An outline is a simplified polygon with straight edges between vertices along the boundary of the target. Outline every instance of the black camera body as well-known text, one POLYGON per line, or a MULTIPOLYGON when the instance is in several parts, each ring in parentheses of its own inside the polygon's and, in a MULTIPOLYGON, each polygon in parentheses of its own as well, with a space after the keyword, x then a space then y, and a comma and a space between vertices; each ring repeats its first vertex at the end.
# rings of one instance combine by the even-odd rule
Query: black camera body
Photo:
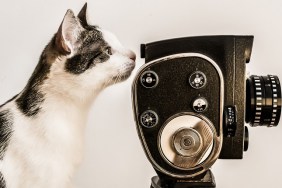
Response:
POLYGON ((145 60, 145 64, 139 70, 135 78, 132 89, 133 99, 133 108, 139 136, 145 152, 157 173, 160 179, 160 183, 152 181, 152 187, 177 187, 179 182, 184 187, 215 187, 213 177, 209 169, 217 159, 243 159, 243 151, 248 150, 248 130, 245 125, 245 121, 253 126, 276 126, 279 122, 281 110, 281 92, 279 79, 275 76, 251 76, 246 79, 246 65, 250 60, 253 41, 253 36, 199 36, 167 40, 141 45, 141 55, 145 60))

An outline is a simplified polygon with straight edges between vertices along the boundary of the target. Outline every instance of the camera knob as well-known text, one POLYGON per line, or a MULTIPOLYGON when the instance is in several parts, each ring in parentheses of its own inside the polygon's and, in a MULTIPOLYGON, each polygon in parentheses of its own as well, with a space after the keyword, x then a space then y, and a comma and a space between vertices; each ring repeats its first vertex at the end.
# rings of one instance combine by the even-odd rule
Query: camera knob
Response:
POLYGON ((226 106, 224 110, 224 135, 228 137, 234 137, 236 132, 237 125, 236 120, 236 110, 235 106, 226 106))
POLYGON ((193 107, 194 111, 198 112, 199 113, 203 112, 207 109, 208 105, 208 103, 206 99, 202 97, 198 97, 200 98, 196 98, 193 103, 193 107))
POLYGON ((244 151, 246 152, 248 150, 249 146, 249 133, 248 128, 249 127, 245 126, 244 137, 244 151))
POLYGON ((214 126, 204 119, 202 119, 203 117, 199 115, 199 116, 193 113, 192 114, 188 113, 189 114, 180 114, 176 116, 172 116, 162 127, 161 132, 160 130, 158 139, 159 146, 159 150, 164 160, 170 165, 176 168, 184 170, 188 170, 195 167, 208 159, 213 150, 215 146, 214 140, 215 138, 215 131, 214 126))
POLYGON ((158 82, 158 75, 153 71, 145 71, 142 75, 141 74, 140 81, 143 87, 148 88, 153 88, 157 86, 158 82))
POLYGON ((172 141, 173 141, 172 145, 173 145, 177 153, 182 156, 187 157, 191 157, 199 153, 199 151, 201 151, 203 143, 201 135, 194 129, 188 128, 183 128, 179 130, 173 135, 172 141))
POLYGON ((157 113, 151 110, 146 110, 148 111, 143 112, 140 117, 140 121, 143 126, 149 128, 154 127, 158 122, 158 117, 157 113))
POLYGON ((196 89, 199 89, 205 86, 207 80, 205 74, 203 72, 199 71, 196 71, 192 73, 189 78, 189 83, 191 86, 192 87, 196 89))

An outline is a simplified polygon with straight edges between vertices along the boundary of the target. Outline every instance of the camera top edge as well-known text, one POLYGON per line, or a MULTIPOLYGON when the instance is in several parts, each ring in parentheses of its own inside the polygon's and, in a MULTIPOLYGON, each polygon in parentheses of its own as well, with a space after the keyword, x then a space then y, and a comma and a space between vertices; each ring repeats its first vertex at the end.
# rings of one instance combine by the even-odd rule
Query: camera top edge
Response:
POLYGON ((143 44, 141 44, 141 58, 145 58, 146 63, 152 60, 169 55, 180 53, 188 53, 186 52, 201 53, 206 55, 210 55, 215 52, 218 53, 219 51, 224 52, 229 47, 238 45, 242 47, 243 45, 245 52, 244 52, 246 63, 250 61, 251 54, 254 37, 253 35, 207 35, 205 36, 197 36, 185 37, 169 39, 143 44))

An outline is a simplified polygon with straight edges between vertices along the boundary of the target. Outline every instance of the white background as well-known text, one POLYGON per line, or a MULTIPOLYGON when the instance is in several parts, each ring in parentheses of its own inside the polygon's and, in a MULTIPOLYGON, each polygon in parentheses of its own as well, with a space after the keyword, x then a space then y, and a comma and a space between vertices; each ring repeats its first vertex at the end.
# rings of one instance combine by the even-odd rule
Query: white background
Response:
MULTIPOLYGON (((234 34, 239 35, 251 34, 255 36, 253 51, 251 61, 247 68, 253 74, 265 75, 270 74, 277 74, 282 80, 282 47, 282 28, 281 24, 282 14, 282 1, 262 1, 258 0, 246 1, 239 0, 235 1, 223 0, 204 1, 176 0, 97 0, 88 2, 89 8, 89 17, 92 23, 108 29, 116 34, 124 45, 136 52, 139 58, 139 43, 150 42, 170 38, 186 36, 234 34)), ((150 178, 155 174, 142 149, 136 133, 131 104, 131 87, 132 77, 124 83, 106 89, 97 99, 90 113, 86 134, 86 142, 85 159, 74 180, 78 188, 149 188, 150 178)), ((67 9, 71 7, 77 14, 85 1, 55 0, 13 0, 7 1, 1 0, 0 17, 0 102, 3 103, 23 89, 36 64, 42 50, 57 29, 67 9)), ((245 188, 249 187, 264 188, 282 188, 282 148, 282 126, 275 128, 250 128, 250 147, 243 160, 218 160, 212 168, 219 188, 245 188)), ((144 60, 137 58, 137 69, 143 64, 144 60)))

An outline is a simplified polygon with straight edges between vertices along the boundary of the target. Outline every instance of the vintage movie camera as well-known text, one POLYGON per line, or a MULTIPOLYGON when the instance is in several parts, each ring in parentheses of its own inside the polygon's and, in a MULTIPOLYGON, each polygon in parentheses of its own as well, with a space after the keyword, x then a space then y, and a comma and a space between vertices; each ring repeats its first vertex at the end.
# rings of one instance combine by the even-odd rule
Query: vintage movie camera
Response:
POLYGON ((195 187, 200 188, 215 187, 215 181, 210 169, 217 159, 243 159, 243 151, 247 151, 249 141, 247 123, 252 127, 261 126, 276 127, 279 121, 281 110, 281 89, 278 77, 274 75, 261 76, 253 75, 246 77, 246 65, 250 60, 253 41, 253 36, 200 36, 165 40, 141 45, 141 56, 145 59, 145 63, 139 70, 133 83, 132 90, 133 108, 139 137, 147 157, 156 171, 158 176, 152 178, 152 188, 182 188, 195 187))

